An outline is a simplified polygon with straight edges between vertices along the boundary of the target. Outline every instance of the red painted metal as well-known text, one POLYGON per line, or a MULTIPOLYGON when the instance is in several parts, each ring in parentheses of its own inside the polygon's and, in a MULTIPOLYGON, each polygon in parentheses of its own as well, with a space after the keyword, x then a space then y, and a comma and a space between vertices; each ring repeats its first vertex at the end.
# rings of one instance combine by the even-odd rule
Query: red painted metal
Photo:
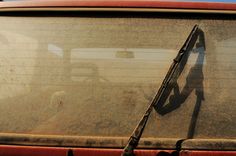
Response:
MULTIPOLYGON (((122 151, 121 149, 108 149, 88 148, 79 148, 49 147, 29 146, 22 146, 0 145, 0 156, 67 156, 69 150, 72 150, 74 156, 120 156, 122 151)), ((236 151, 189 151, 185 150, 179 152, 179 156, 236 156, 236 151)), ((170 154, 174 152, 170 150, 136 150, 135 152, 136 156, 147 156, 168 155, 172 156, 170 154)))
POLYGON ((133 8, 158 8, 179 9, 199 9, 218 10, 236 10, 236 3, 232 3, 200 2, 191 2, 185 1, 187 2, 168 1, 162 0, 164 1, 156 0, 75 0, 30 0, 32 1, 27 0, 29 1, 8 2, 0 2, 0 8, 17 8, 21 7, 25 8, 30 7, 112 7, 133 8))
POLYGON ((0 145, 0 156, 66 156, 67 154, 68 149, 64 148, 56 148, 40 147, 34 146, 36 147, 30 146, 16 146, 0 145))
MULTIPOLYGON (((0 156, 67 156, 67 154, 70 149, 73 151, 73 155, 76 156, 120 156, 122 151, 122 149, 107 149, 87 148, 66 148, 52 147, 48 147, 28 146, 18 146, 4 145, 0 145, 0 156)), ((136 150, 135 152, 136 156, 157 156, 159 152, 163 152, 170 153, 174 151, 169 151, 151 150, 136 150)))
POLYGON ((179 156, 236 156, 236 151, 181 151, 179 156))
MULTIPOLYGON (((122 150, 120 149, 88 149, 84 148, 86 149, 74 149, 73 152, 74 150, 74 155, 77 156, 120 156, 122 152, 122 150)), ((161 151, 155 150, 136 150, 135 153, 136 156, 157 156, 157 154, 161 151)), ((167 153, 171 153, 173 151, 166 151, 167 153)))

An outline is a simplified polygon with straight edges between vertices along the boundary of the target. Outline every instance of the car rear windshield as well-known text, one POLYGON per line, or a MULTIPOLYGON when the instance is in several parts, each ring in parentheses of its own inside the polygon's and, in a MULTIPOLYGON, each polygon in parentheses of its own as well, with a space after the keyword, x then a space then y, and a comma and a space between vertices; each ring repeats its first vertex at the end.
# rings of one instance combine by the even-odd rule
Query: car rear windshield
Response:
POLYGON ((186 64, 182 72, 167 95, 152 113, 144 133, 144 137, 165 138, 185 138, 189 136, 193 138, 236 138, 235 128, 236 122, 236 95, 236 20, 204 19, 126 17, 50 17, 0 16, 0 129, 1 133, 69 135, 84 136, 105 136, 126 137, 130 135, 158 90, 172 62, 194 25, 198 24, 203 33, 191 50, 186 64))

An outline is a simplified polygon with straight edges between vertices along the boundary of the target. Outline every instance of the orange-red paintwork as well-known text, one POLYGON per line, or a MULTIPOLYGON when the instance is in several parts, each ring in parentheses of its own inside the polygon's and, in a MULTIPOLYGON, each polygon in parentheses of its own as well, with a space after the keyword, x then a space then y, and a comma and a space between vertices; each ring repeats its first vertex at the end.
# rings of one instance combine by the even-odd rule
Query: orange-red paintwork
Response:
MULTIPOLYGON (((122 151, 121 149, 108 149, 88 148, 66 148, 52 147, 22 146, 15 146, 1 145, 0 148, 0 156, 67 156, 69 150, 72 150, 74 156, 120 156, 122 151)), ((164 150, 136 150, 135 152, 136 156, 165 156, 173 154, 173 155, 186 156, 234 156, 236 155, 236 151, 184 151, 176 152, 169 150, 170 151, 164 150)))
POLYGON ((236 156, 236 151, 181 151, 180 154, 180 156, 236 156))
MULTIPOLYGON (((64 148, 52 147, 48 147, 20 146, 15 146, 1 145, 0 148, 0 156, 67 156, 69 150, 72 150, 74 156, 120 156, 122 151, 121 149, 108 149, 88 148, 64 148)), ((163 151, 157 150, 138 150, 136 151, 135 152, 136 156, 157 156, 158 153, 163 151)), ((173 151, 164 151, 166 153, 170 153, 173 151)))
POLYGON ((170 1, 148 0, 75 0, 30 0, 32 1, 27 0, 29 1, 8 2, 0 2, 0 8, 14 8, 41 7, 114 7, 135 8, 158 8, 179 9, 199 9, 218 10, 236 10, 236 3, 228 3, 196 2, 182 2, 170 1))

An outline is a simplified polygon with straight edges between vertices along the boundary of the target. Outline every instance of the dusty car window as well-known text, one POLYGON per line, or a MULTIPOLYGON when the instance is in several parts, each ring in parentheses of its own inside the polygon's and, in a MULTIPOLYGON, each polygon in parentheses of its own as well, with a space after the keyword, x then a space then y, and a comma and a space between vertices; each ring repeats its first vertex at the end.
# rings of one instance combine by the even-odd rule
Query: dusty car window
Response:
POLYGON ((188 61, 188 66, 178 80, 178 89, 176 93, 172 92, 166 100, 162 107, 153 112, 144 133, 144 137, 178 138, 189 136, 189 127, 197 102, 201 101, 201 105, 197 119, 193 138, 232 138, 236 136, 234 129, 236 118, 233 92, 235 92, 235 65, 234 58, 236 30, 235 21, 219 20, 214 21, 208 20, 195 20, 151 18, 129 18, 49 17, 0 17, 0 104, 0 132, 18 133, 72 135, 87 136, 129 136, 141 117, 164 77, 173 59, 194 25, 198 23, 204 32, 206 49, 202 55, 193 52, 201 50, 201 46, 195 47, 188 61), (171 102, 175 104, 175 108, 167 110, 163 109, 171 102))

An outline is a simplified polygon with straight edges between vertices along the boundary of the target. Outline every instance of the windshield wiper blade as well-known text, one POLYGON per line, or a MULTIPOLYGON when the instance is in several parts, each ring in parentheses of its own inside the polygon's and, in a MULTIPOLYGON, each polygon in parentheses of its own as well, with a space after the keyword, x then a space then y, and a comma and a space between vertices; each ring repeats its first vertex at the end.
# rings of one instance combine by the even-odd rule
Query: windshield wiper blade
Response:
MULTIPOLYGON (((123 152, 121 156, 135 156, 134 154, 134 150, 137 146, 142 135, 144 129, 146 125, 148 119, 151 113, 153 108, 160 100, 164 93, 172 78, 175 74, 175 72, 184 55, 188 55, 189 49, 191 47, 192 47, 196 40, 198 29, 198 25, 195 25, 192 30, 182 47, 179 51, 173 62, 170 67, 157 93, 153 99, 152 100, 145 113, 136 127, 133 132, 128 141, 127 145, 124 147, 123 152)), ((178 75, 180 74, 179 72, 178 75)))

